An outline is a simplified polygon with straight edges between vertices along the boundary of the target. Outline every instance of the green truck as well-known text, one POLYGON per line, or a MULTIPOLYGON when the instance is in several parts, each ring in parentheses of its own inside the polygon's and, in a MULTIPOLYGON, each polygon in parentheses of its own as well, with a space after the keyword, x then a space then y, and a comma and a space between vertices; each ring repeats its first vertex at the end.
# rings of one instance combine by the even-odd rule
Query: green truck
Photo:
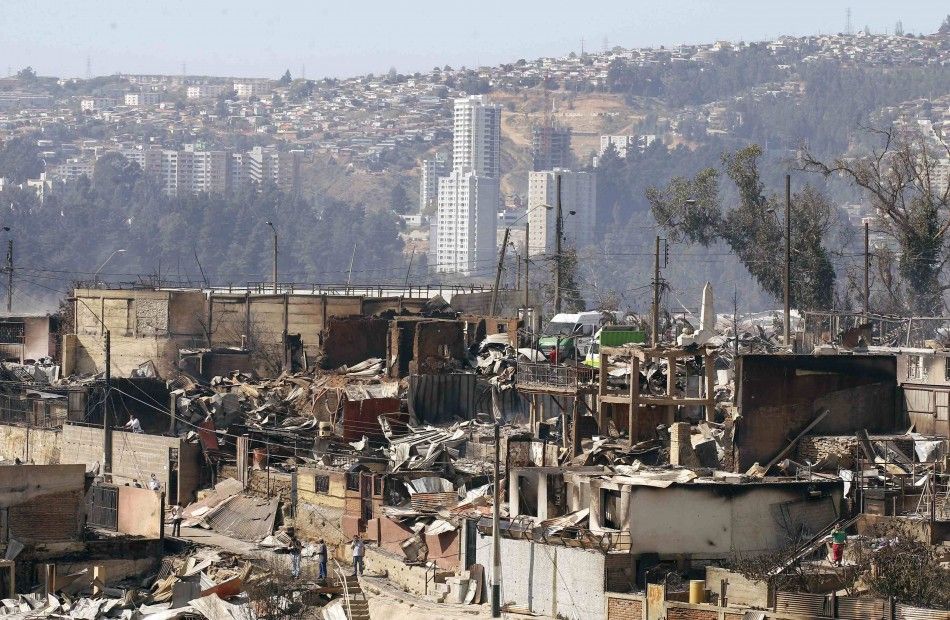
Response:
POLYGON ((598 369, 600 365, 600 347, 616 347, 631 344, 642 344, 646 342, 646 334, 632 326, 626 325, 607 325, 598 330, 594 336, 592 344, 583 363, 598 369))

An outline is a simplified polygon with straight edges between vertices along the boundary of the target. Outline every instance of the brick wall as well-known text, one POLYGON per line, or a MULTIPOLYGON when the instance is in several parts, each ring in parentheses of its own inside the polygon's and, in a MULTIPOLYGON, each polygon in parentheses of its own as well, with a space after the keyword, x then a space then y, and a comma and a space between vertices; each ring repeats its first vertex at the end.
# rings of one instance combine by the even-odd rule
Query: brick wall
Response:
POLYGON ((643 620, 643 604, 641 600, 612 597, 608 597, 607 602, 607 620, 643 620))
POLYGON ((83 504, 83 490, 81 486, 75 490, 46 494, 9 508, 8 515, 9 538, 25 543, 38 542, 50 542, 81 539, 81 519, 83 504))
POLYGON ((853 468, 855 449, 858 443, 853 435, 847 436, 831 436, 809 435, 802 438, 799 443, 796 460, 801 463, 808 462, 816 463, 820 461, 825 460, 842 468, 853 468))
POLYGON ((719 615, 717 611, 691 608, 671 607, 667 607, 666 620, 718 620, 719 615))

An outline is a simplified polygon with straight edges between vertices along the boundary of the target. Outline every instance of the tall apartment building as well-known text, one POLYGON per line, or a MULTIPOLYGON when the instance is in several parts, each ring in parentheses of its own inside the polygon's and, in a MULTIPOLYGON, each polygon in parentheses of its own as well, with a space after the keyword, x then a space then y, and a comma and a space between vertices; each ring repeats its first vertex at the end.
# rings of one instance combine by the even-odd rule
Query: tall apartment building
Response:
POLYGON ((439 179, 438 192, 438 215, 435 233, 437 237, 435 257, 437 271, 441 273, 456 273, 471 275, 490 270, 496 254, 496 231, 497 207, 500 201, 498 178, 480 176, 471 171, 456 169, 446 177, 439 179))
POLYGON ((453 164, 452 174, 438 181, 437 222, 429 245, 435 244, 436 270, 441 273, 458 273, 472 276, 485 265, 493 262, 496 255, 495 223, 500 202, 500 106, 490 103, 481 95, 455 99, 454 111, 453 164))
POLYGON ((556 168, 569 169, 573 168, 573 157, 571 149, 571 129, 554 124, 535 125, 532 129, 532 170, 536 171, 551 170, 556 168))
POLYGON ((248 181, 261 185, 267 182, 274 183, 277 187, 286 192, 293 192, 298 188, 301 151, 280 152, 275 149, 258 146, 247 152, 244 157, 244 173, 248 181))
POLYGON ((547 209, 542 205, 557 206, 557 176, 561 177, 561 201, 563 241, 565 245, 579 248, 592 244, 594 237, 596 197, 596 173, 578 172, 557 169, 548 171, 529 171, 528 194, 528 208, 530 228, 528 243, 528 255, 553 253, 555 248, 556 209, 547 209))
POLYGON ((500 174, 500 132, 501 110, 499 105, 489 103, 483 95, 475 95, 464 98, 456 99, 454 104, 453 143, 453 170, 472 170, 476 175, 498 178, 500 174))
POLYGON ((449 170, 448 164, 444 153, 437 153, 434 158, 426 159, 422 161, 420 172, 419 211, 421 212, 427 208, 437 204, 438 194, 438 179, 448 174, 449 170))

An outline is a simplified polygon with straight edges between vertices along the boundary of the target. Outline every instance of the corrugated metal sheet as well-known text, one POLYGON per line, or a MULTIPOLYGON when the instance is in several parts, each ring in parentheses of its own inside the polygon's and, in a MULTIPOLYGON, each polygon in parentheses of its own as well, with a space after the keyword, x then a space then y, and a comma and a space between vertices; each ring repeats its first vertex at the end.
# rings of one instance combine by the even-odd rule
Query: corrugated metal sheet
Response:
POLYGON ((867 597, 839 597, 837 600, 837 617, 846 620, 890 620, 888 604, 886 600, 867 597))
POLYGON ((895 620, 950 620, 950 611, 914 607, 907 605, 898 603, 895 607, 895 620))
POLYGON ((831 618, 830 599, 824 595, 820 594, 780 592, 776 593, 775 611, 780 613, 801 615, 810 618, 831 618))
POLYGON ((258 542, 273 532, 275 520, 279 502, 279 498, 265 499, 241 495, 237 495, 224 503, 207 516, 205 520, 216 531, 231 537, 251 542, 258 542))
POLYGON ((457 492, 453 491, 451 492, 415 493, 410 498, 410 503, 413 509, 422 512, 436 512, 442 509, 454 507, 459 501, 457 492))
MULTIPOLYGON (((455 373, 436 375, 411 375, 409 379, 408 404, 410 413, 418 423, 433 423, 450 422, 457 418, 470 419, 475 416, 477 403, 476 375, 472 374, 455 373)), ((484 411, 489 413, 491 406, 490 399, 485 401, 484 411)))

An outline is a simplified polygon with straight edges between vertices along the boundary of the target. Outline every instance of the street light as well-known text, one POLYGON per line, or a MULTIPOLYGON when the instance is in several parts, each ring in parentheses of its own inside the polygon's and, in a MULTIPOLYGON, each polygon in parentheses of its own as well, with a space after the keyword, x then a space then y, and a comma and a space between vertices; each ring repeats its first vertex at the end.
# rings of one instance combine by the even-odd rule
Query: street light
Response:
MULTIPOLYGON (((511 227, 527 216, 533 211, 539 208, 552 209, 551 205, 541 204, 527 210, 521 215, 509 224, 505 229, 502 246, 496 271, 495 281, 493 286, 490 307, 490 313, 493 317, 497 308, 497 297, 501 274, 509 238, 511 227)), ((529 254, 528 247, 529 223, 526 223, 525 234, 525 306, 526 310, 528 306, 528 268, 529 254)))
POLYGON ((101 264, 95 272, 94 277, 94 285, 99 285, 99 280, 98 278, 101 271, 110 261, 115 255, 121 253, 125 253, 127 249, 117 249, 111 253, 107 259, 101 264))
POLYGON ((275 225, 271 221, 267 221, 264 223, 271 228, 273 232, 273 291, 275 295, 278 291, 278 269, 277 265, 278 251, 278 237, 275 225))

